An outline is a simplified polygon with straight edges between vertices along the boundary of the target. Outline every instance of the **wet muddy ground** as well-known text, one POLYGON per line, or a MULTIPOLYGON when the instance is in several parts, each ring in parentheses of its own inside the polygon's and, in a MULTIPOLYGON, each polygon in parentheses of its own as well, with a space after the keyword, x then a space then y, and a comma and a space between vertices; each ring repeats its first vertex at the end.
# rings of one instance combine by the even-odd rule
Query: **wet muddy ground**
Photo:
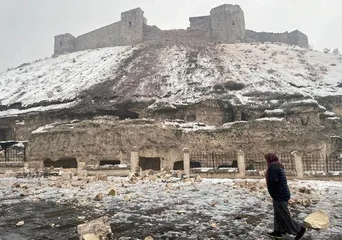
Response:
MULTIPOLYGON (((115 239, 125 240, 132 239, 143 239, 151 235, 154 239, 197 239, 201 240, 218 239, 238 239, 257 240, 268 239, 264 234, 272 228, 272 204, 262 181, 258 180, 252 180, 246 185, 246 180, 203 180, 199 182, 184 182, 171 178, 172 184, 156 180, 144 180, 131 183, 125 178, 112 178, 107 181, 97 181, 93 179, 85 181, 73 180, 69 182, 63 182, 58 179, 34 180, 0 179, 0 240, 13 240, 78 239, 76 229, 77 225, 107 214, 110 220, 115 239), (107 189, 115 189, 115 196, 108 196, 107 189), (103 198, 98 201, 94 200, 98 193, 103 194, 103 198), (23 226, 15 226, 20 220, 25 222, 23 226)), ((290 181, 290 185, 293 198, 310 198, 316 202, 306 207, 299 205, 290 208, 291 213, 300 223, 310 213, 320 209, 326 212, 330 216, 331 225, 329 229, 318 232, 313 230, 309 231, 304 240, 315 239, 342 240, 342 183, 336 182, 290 181), (304 186, 311 189, 311 194, 298 193, 298 189, 304 186)), ((295 239, 290 236, 284 239, 295 239)))
MULTIPOLYGON (((70 206, 60 206, 53 203, 45 202, 34 203, 26 202, 18 202, 8 205, 3 205, 0 209, 0 240, 25 240, 29 239, 40 240, 53 240, 60 239, 77 240, 79 239, 77 234, 76 227, 79 224, 83 223, 83 220, 77 219, 80 213, 89 217, 94 214, 88 209, 77 208, 70 206), (20 221, 24 221, 24 225, 19 227, 15 225, 20 221)), ((93 216, 95 219, 96 215, 93 216)))

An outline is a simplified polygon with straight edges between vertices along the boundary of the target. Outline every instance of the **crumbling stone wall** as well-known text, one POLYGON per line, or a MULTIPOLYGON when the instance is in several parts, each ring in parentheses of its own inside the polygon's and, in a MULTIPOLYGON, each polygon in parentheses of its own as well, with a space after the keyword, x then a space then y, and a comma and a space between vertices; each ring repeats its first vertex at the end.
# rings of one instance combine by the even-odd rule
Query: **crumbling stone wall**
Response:
POLYGON ((221 43, 232 43, 251 42, 255 41, 260 42, 280 42, 308 48, 308 39, 306 35, 297 30, 289 33, 260 33, 248 30, 246 32, 244 13, 239 5, 225 4, 212 9, 209 16, 193 17, 190 18, 190 26, 188 29, 170 30, 160 30, 157 26, 147 26, 147 19, 143 16, 144 12, 139 8, 128 11, 121 14, 121 21, 82 35, 76 38, 69 33, 55 36, 55 55, 57 55, 82 50, 115 46, 135 44, 153 40, 182 41, 195 41, 221 43))
POLYGON ((297 45, 304 48, 308 48, 309 47, 308 38, 307 36, 298 30, 289 33, 287 32, 281 33, 261 32, 257 32, 250 30, 246 30, 246 41, 249 42, 259 42, 263 43, 268 42, 277 42, 284 43, 292 45, 297 45))
POLYGON ((211 27, 211 17, 209 16, 204 16, 200 17, 192 17, 188 20, 190 20, 190 26, 188 29, 188 30, 193 32, 194 34, 195 35, 205 40, 206 41, 210 41, 211 39, 212 32, 211 27))

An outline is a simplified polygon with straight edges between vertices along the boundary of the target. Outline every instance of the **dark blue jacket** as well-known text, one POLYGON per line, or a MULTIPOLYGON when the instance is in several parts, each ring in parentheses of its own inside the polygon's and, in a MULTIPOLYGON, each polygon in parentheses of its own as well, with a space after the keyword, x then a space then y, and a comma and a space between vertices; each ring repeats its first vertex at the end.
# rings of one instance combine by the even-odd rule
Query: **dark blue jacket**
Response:
POLYGON ((282 168, 279 164, 275 163, 272 163, 269 168, 268 171, 268 178, 267 185, 269 193, 274 200, 279 201, 288 201, 290 198, 290 192, 287 183, 287 181, 284 168, 282 168))

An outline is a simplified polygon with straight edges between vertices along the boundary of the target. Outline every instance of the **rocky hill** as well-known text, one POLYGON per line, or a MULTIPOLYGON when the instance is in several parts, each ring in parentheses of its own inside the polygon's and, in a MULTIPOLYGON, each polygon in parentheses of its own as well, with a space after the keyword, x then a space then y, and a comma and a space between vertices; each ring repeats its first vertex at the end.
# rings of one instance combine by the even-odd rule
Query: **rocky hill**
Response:
POLYGON ((148 43, 133 47, 116 47, 78 52, 25 64, 0 74, 0 86, 1 116, 25 113, 33 111, 43 111, 59 108, 74 108, 78 111, 91 111, 130 108, 138 110, 138 114, 147 111, 176 110, 208 100, 219 100, 234 106, 257 106, 280 112, 284 102, 305 100, 306 103, 313 103, 329 97, 339 97, 342 93, 342 57, 338 56, 281 44, 232 44, 228 45, 176 44, 158 43, 148 43))

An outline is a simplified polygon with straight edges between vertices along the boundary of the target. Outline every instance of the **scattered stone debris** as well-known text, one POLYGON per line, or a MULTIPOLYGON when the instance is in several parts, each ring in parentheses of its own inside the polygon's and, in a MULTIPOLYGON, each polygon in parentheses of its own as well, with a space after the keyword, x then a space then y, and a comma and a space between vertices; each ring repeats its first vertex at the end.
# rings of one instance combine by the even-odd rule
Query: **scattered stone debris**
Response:
POLYGON ((195 178, 195 182, 202 182, 202 178, 197 174, 195 178))
POLYGON ((102 201, 103 199, 103 194, 100 193, 96 195, 94 199, 96 201, 102 201))
POLYGON ((299 205, 306 207, 308 207, 312 205, 313 204, 317 204, 318 202, 318 200, 315 200, 307 198, 301 199, 293 198, 288 201, 290 202, 288 202, 291 207, 295 207, 299 205))
POLYGON ((62 172, 61 175, 62 180, 67 181, 71 180, 73 176, 72 172, 62 172))
POLYGON ((309 227, 315 229, 328 229, 330 225, 330 223, 328 215, 324 212, 320 210, 317 211, 307 216, 304 220, 305 224, 309 227))
POLYGON ((126 195, 124 199, 126 200, 124 201, 130 201, 131 199, 132 198, 130 194, 129 194, 127 195, 126 195))
POLYGON ((300 189, 299 187, 299 192, 302 193, 311 194, 311 189, 305 187, 301 187, 300 189))
POLYGON ((97 176, 97 180, 100 181, 108 181, 108 179, 107 175, 103 174, 98 174, 97 176))
POLYGON ((19 227, 24 225, 25 224, 24 221, 20 221, 15 225, 19 227))
POLYGON ((210 226, 215 229, 218 229, 218 226, 216 222, 212 221, 210 221, 210 226))
POLYGON ((112 231, 110 226, 108 217, 105 216, 94 220, 87 223, 81 224, 77 226, 78 235, 80 240, 110 240, 114 239, 112 231))
POLYGON ((20 188, 20 183, 19 183, 16 182, 12 184, 12 188, 20 188))
POLYGON ((173 184, 171 183, 167 183, 166 185, 167 189, 172 190, 173 188, 173 184))
POLYGON ((114 189, 112 188, 108 190, 108 195, 111 196, 116 196, 117 195, 117 191, 114 189))

